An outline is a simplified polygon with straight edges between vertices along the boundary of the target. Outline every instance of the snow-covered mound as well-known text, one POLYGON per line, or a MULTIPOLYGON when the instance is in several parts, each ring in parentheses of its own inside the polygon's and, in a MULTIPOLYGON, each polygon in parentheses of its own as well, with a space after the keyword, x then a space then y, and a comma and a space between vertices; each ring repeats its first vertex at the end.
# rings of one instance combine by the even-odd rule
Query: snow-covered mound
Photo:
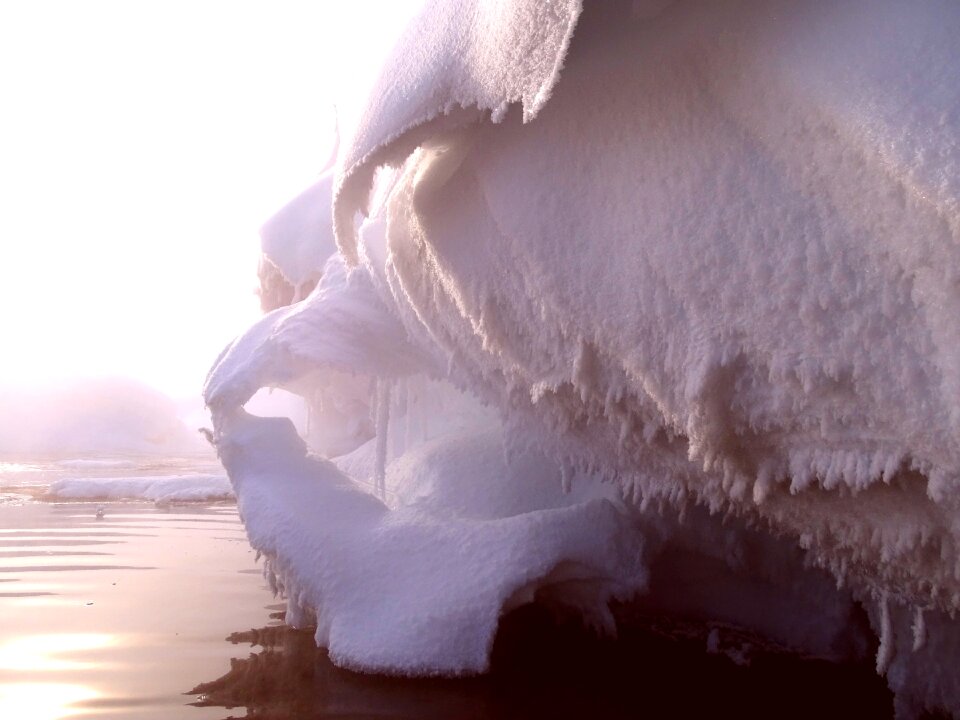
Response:
MULTIPOLYGON (((571 591, 562 595, 603 628, 611 628, 607 600, 630 597, 645 584, 641 537, 628 531, 629 519, 613 502, 602 498, 572 503, 555 491, 556 505, 533 504, 538 512, 513 514, 486 522, 453 514, 439 515, 415 502, 393 510, 327 461, 307 454, 306 447, 286 418, 256 418, 242 413, 231 417, 222 449, 224 463, 235 486, 251 544, 269 557, 270 579, 289 597, 287 622, 297 624, 316 619, 318 643, 328 647, 335 662, 360 669, 409 674, 455 674, 486 669, 500 612, 530 600, 539 592, 571 591)), ((476 448, 470 457, 485 466, 459 469, 474 481, 492 479, 488 472, 506 474, 499 442, 476 448)), ((526 493, 523 485, 516 482, 518 495, 526 493)))
MULTIPOLYGON (((224 352, 209 376, 205 397, 214 414, 219 452, 236 486, 252 541, 295 594, 291 605, 320 613, 319 637, 345 665, 419 673, 483 668, 480 649, 523 578, 538 588, 553 587, 555 567, 592 567, 589 616, 613 597, 642 591, 663 613, 711 614, 709 591, 691 608, 643 573, 662 557, 715 558, 722 569, 698 580, 717 589, 714 615, 749 606, 736 620, 774 636, 824 619, 832 639, 802 633, 786 641, 819 655, 843 645, 851 657, 862 651, 851 609, 862 605, 880 642, 876 660, 906 717, 931 708, 959 714, 960 606, 960 207, 960 7, 948 2, 667 2, 433 1, 401 40, 345 143, 331 188, 336 253, 309 298, 271 313, 224 352), (348 473, 367 476, 383 500, 364 500, 341 474, 264 421, 246 416, 242 406, 262 386, 283 386, 303 395, 320 421, 330 407, 354 421, 353 452, 337 461, 348 473), (510 479, 462 436, 482 405, 495 413, 510 479), (493 584, 496 576, 474 544, 488 545, 501 576, 479 603, 456 609, 474 574, 493 584), (515 470, 531 457, 543 458, 570 495, 537 494, 538 473, 515 470), (497 552, 507 520, 536 532, 550 522, 551 543, 518 534, 511 555, 497 552), (369 555, 399 524, 420 552, 369 555), (328 402, 337 378, 344 378, 352 403, 328 402), (384 642, 363 644, 356 623, 384 632, 384 642), (417 578, 423 606, 410 602, 405 571, 417 578), (777 610, 784 597, 794 597, 800 620, 777 610), (718 536, 747 553, 717 551, 718 536), (346 597, 363 606, 366 620, 350 613, 346 597), (717 531, 714 515, 730 519, 730 530, 717 531), (554 520, 558 502, 569 502, 562 521, 554 520), (360 601, 365 578, 378 586, 360 601), (461 641, 472 622, 484 631, 461 641), (458 553, 458 565, 432 554, 458 553), (430 558, 438 573, 417 569, 430 558)), ((325 247, 331 236, 313 226, 288 248, 325 247)), ((273 249, 278 268, 301 251, 273 249)), ((578 594, 562 582, 556 596, 571 604, 578 594)))
POLYGON ((178 416, 176 404, 163 394, 138 382, 120 378, 75 380, 39 389, 16 387, 0 387, 0 452, 23 456, 52 455, 70 458, 80 455, 101 455, 124 454, 173 456, 208 452, 209 448, 196 432, 187 428, 178 416))
POLYGON ((82 478, 61 479, 53 482, 47 492, 47 497, 61 500, 90 499, 110 500, 123 499, 151 500, 158 503, 204 501, 234 499, 234 492, 229 480, 223 476, 193 473, 180 475, 82 478))

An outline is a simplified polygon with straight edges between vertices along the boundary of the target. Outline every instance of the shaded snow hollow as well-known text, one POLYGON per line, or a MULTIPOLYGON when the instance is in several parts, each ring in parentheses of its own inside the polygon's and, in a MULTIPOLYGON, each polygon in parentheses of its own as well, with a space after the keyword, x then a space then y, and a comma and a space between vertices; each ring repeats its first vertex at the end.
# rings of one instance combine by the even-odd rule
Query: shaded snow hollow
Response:
POLYGON ((960 83, 960 7, 948 2, 619 2, 434 0, 403 36, 364 108, 349 114, 337 167, 264 228, 269 281, 292 288, 265 305, 276 308, 223 352, 208 377, 205 397, 215 417, 217 449, 233 483, 252 544, 267 556, 270 576, 288 598, 292 623, 317 619, 317 639, 338 663, 362 669, 421 674, 483 671, 501 613, 531 599, 573 608, 598 627, 610 629, 609 600, 632 598, 663 613, 742 624, 803 652, 839 659, 861 657, 870 643, 853 617, 864 608, 879 643, 876 659, 905 718, 933 708, 960 715, 960 627, 953 618, 960 607, 960 83), (252 417, 242 408, 260 387, 282 387, 304 396, 311 412, 306 444, 285 420, 252 417))

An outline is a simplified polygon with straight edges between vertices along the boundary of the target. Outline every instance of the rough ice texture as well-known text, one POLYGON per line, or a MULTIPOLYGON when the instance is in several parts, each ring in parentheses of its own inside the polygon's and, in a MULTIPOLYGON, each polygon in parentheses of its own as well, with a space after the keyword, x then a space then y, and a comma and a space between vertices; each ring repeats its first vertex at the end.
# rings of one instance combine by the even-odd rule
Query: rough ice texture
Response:
MULTIPOLYGON (((960 714, 960 687, 952 671, 960 657, 960 556, 960 83, 960 9, 950 2, 644 2, 578 3, 432 2, 395 52, 342 154, 331 192, 339 255, 328 261, 331 278, 297 306, 276 311, 234 344, 212 371, 207 389, 227 470, 266 503, 283 473, 247 473, 242 446, 272 443, 239 408, 262 385, 308 386, 328 368, 394 382, 418 374, 446 381, 498 411, 507 457, 549 456, 566 486, 605 477, 623 492, 622 512, 637 515, 622 531, 656 565, 653 537, 693 555, 710 556, 715 512, 732 519, 732 533, 760 553, 717 588, 757 578, 802 597, 797 613, 843 619, 861 602, 880 641, 876 664, 897 694, 897 711, 908 717, 929 708, 960 714), (662 524, 691 505, 702 507, 678 531, 662 524), (821 573, 826 570, 849 590, 824 590, 821 573), (776 571, 769 563, 793 551, 802 556, 776 571), (353 219, 364 210, 372 217, 357 232, 353 219)), ((299 588, 301 600, 324 613, 331 591, 351 584, 321 570, 337 534, 315 543, 303 534, 273 545, 252 529, 251 538, 299 588)), ((505 513, 515 499, 486 472, 467 473, 460 483, 446 464, 442 482, 414 495, 432 527, 446 528, 450 507, 465 515, 487 502, 505 513)), ((414 442, 383 468, 387 501, 376 521, 390 523, 407 489, 393 477, 415 457, 414 442)), ((405 670, 427 672, 448 668, 458 645, 433 634, 405 670)), ((772 593, 753 610, 753 624, 774 635, 805 624, 776 610, 772 593)), ((397 647, 334 653, 347 664, 396 670, 397 647)), ((296 527, 297 499, 271 501, 273 523, 296 527)), ((534 553, 499 560, 505 577, 543 559, 534 553)), ((446 582, 433 577, 423 592, 453 598, 463 577, 446 582)), ((562 528, 579 541, 604 531, 598 523, 585 534, 580 518, 562 528)), ((402 562, 379 592, 404 592, 402 562)), ((343 467, 373 469, 390 461, 376 452, 366 466, 353 456, 343 467)), ((403 476, 441 477, 432 460, 403 476)), ((263 521, 266 511, 249 511, 248 527, 263 521)), ((808 648, 827 641, 806 637, 791 642, 808 648)), ((508 605, 504 593, 488 597, 490 607, 508 605)), ((473 453, 461 450, 463 468, 473 467, 473 453)), ((647 597, 659 598, 654 577, 647 597)))
MULTIPOLYGON (((560 72, 563 57, 581 9, 580 0, 515 0, 503 2, 431 0, 408 29, 393 55, 385 63, 379 84, 371 91, 369 105, 352 128, 338 162, 334 196, 357 195, 367 204, 375 165, 388 161, 401 161, 423 135, 404 137, 404 133, 459 107, 492 111, 499 119, 511 103, 521 103, 526 117, 532 119, 547 100, 560 72)), ((334 204, 334 225, 341 250, 349 260, 355 260, 353 207, 347 203, 334 204)))
MULTIPOLYGON (((226 420, 221 456, 234 484, 251 544, 269 557, 271 578, 288 595, 288 622, 299 624, 315 613, 318 640, 339 664, 367 670, 412 674, 456 674, 486 669, 500 611, 533 598, 537 592, 571 589, 563 596, 604 628, 612 625, 605 603, 614 597, 628 598, 645 584, 640 537, 627 533, 628 517, 611 501, 601 498, 574 504, 562 501, 548 508, 535 502, 536 513, 495 514, 485 521, 413 501, 392 510, 326 460, 307 454, 307 448, 286 418, 257 418, 241 412, 226 420)), ((488 443, 471 454, 472 468, 455 467, 475 481, 494 480, 507 473, 499 443, 488 443)), ((444 462, 434 456, 424 464, 428 467, 444 462)), ((523 483, 513 483, 517 493, 526 492, 523 483)))
POLYGON ((221 500, 234 499, 233 489, 227 477, 220 475, 194 474, 183 475, 94 478, 69 478, 53 482, 47 492, 48 497, 62 500, 81 499, 98 499, 102 500, 133 499, 149 500, 159 503, 221 500))

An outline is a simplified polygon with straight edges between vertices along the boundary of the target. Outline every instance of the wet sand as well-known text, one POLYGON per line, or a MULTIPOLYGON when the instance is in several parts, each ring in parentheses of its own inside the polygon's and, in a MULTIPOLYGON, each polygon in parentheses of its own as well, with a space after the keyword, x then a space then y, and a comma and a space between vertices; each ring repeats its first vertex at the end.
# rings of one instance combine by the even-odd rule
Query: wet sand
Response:
MULTIPOLYGON (((0 506, 0 717, 4 720, 56 720, 60 718, 255 718, 277 720, 324 718, 395 718, 440 719, 698 717, 891 717, 891 694, 869 666, 843 667, 772 652, 758 653, 749 666, 736 665, 726 654, 705 652, 709 628, 672 624, 619 609, 623 624, 618 641, 596 639, 572 623, 536 607, 521 608, 504 619, 493 650, 493 673, 483 678, 422 680, 367 676, 336 668, 314 644, 311 631, 284 627, 282 607, 266 589, 233 504, 188 505, 163 508, 145 503, 28 503, 0 506)), ((740 637, 734 629, 720 628, 720 644, 747 646, 756 639, 740 637)))

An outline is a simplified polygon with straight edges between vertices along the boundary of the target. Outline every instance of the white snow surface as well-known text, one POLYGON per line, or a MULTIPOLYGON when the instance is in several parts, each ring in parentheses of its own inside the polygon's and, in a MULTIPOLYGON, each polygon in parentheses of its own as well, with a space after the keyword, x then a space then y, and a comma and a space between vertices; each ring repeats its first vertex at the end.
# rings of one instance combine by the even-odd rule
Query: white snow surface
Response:
POLYGON ((850 609, 861 603, 880 642, 876 666, 896 692, 897 713, 908 718, 929 709, 960 715, 960 624, 960 278, 960 5, 892 0, 586 3, 563 2, 431 2, 395 51, 344 147, 330 192, 339 253, 327 261, 320 285, 306 300, 268 315, 222 354, 206 383, 220 455, 234 483, 251 538, 302 617, 309 607, 319 615, 318 639, 339 663, 366 669, 422 673, 483 670, 498 615, 514 604, 520 588, 562 588, 541 594, 573 604, 580 595, 553 575, 556 567, 591 568, 586 617, 603 617, 606 600, 638 593, 666 613, 670 600, 647 570, 671 556, 713 558, 723 568, 689 609, 733 619, 819 655, 845 637, 850 657, 861 651, 850 609), (314 414, 325 412, 313 389, 332 371, 368 380, 369 402, 357 406, 375 421, 378 438, 336 461, 360 480, 384 478, 383 501, 306 449, 283 422, 249 417, 241 407, 262 385, 283 386, 305 395, 314 414), (434 414, 437 421, 485 405, 499 416, 492 429, 426 434, 411 419, 445 383, 466 398, 434 414), (758 577, 766 584, 749 605, 737 600, 758 577), (543 477, 554 476, 571 494, 544 491, 543 477), (718 537, 751 553, 717 551, 718 537), (552 471, 522 470, 532 456, 552 471))
POLYGON ((317 181, 279 211, 263 225, 260 231, 262 252, 295 289, 321 277, 324 263, 336 248, 332 230, 331 206, 330 201, 333 178, 332 172, 327 172, 317 181))
POLYGON ((116 477, 74 478, 63 479, 53 482, 47 492, 48 497, 64 500, 79 499, 97 499, 106 500, 129 499, 151 500, 158 503, 204 501, 234 499, 234 493, 227 476, 192 473, 179 475, 116 477))
POLYGON ((354 212, 369 201, 369 192, 375 166, 390 160, 400 160, 424 135, 409 136, 403 134, 456 109, 473 107, 494 112, 500 118, 511 103, 522 103, 525 118, 532 119, 549 98, 581 8, 580 0, 509 0, 501 3, 481 0, 431 0, 412 23, 384 65, 378 85, 370 92, 369 103, 349 130, 343 152, 338 159, 334 195, 343 198, 351 195, 351 201, 334 204, 334 225, 339 246, 348 260, 355 260, 354 212))
MULTIPOLYGON (((500 612, 535 597, 536 592, 567 589, 564 602, 573 602, 603 629, 613 627, 605 602, 614 597, 628 598, 645 584, 641 538, 628 530, 629 520, 617 503, 601 498, 569 503, 554 489, 555 503, 547 507, 534 500, 535 513, 515 513, 484 522, 460 513, 435 514, 429 504, 413 502, 392 510, 326 460, 307 454, 307 448, 287 418, 257 418, 241 412, 229 418, 221 445, 222 459, 237 490, 240 507, 252 545, 270 558, 270 578, 288 595, 288 622, 299 624, 315 611, 318 643, 327 646, 335 662, 360 669, 405 674, 458 674, 486 669, 500 612)), ((506 473, 499 443, 488 444, 471 454, 472 468, 455 465, 473 481, 494 480, 506 473)), ((513 491, 522 496, 529 491, 523 483, 513 483, 513 491)), ((443 464, 443 458, 432 458, 427 467, 443 464)))

